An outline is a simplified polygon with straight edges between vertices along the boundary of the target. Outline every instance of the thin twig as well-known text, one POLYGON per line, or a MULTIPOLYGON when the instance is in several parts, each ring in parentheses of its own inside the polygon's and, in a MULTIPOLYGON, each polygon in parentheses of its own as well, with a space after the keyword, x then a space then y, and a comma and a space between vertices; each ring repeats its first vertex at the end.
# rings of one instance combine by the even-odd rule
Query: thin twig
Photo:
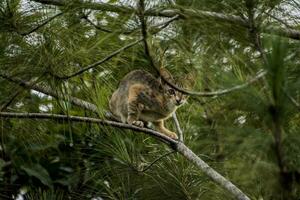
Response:
POLYGON ((183 142, 184 138, 182 129, 181 129, 177 116, 175 111, 172 115, 176 128, 179 135, 179 141, 183 142))
POLYGON ((291 28, 289 29, 294 28, 288 24, 288 23, 277 17, 273 15, 268 12, 264 12, 266 11, 262 12, 264 13, 270 17, 283 24, 288 28, 291 28))
MULTIPOLYGON (((108 33, 112 33, 116 34, 116 33, 128 35, 137 32, 135 31, 139 31, 139 28, 137 27, 130 30, 125 30, 113 31, 102 27, 96 24, 89 19, 88 16, 85 16, 81 18, 85 19, 90 25, 91 25, 97 29, 104 32, 108 33)), ((180 19, 179 15, 177 15, 164 22, 156 24, 150 27, 149 28, 149 32, 152 34, 156 34, 162 30, 163 29, 170 25, 173 21, 180 19)))
POLYGON ((0 108, 0 112, 5 110, 15 99, 18 95, 19 96, 24 89, 23 88, 21 89, 16 90, 13 94, 9 96, 8 100, 1 105, 0 108))
POLYGON ((89 19, 88 16, 84 16, 83 19, 84 19, 91 25, 97 29, 107 33, 113 33, 113 31, 106 29, 96 24, 89 19))
POLYGON ((284 94, 285 94, 295 107, 300 111, 300 105, 287 91, 283 89, 284 94))
MULTIPOLYGON (((144 39, 139 39, 115 51, 99 61, 85 67, 77 72, 74 73, 70 75, 62 76, 56 75, 54 76, 60 79, 65 80, 72 78, 81 74, 88 70, 96 67, 110 60, 115 56, 131 47, 132 47, 142 41, 144 39)), ((155 25, 156 26, 151 27, 151 30, 152 34, 155 34, 159 32, 163 29, 167 27, 170 23, 178 19, 178 16, 176 16, 163 23, 155 25)))
MULTIPOLYGON (((252 2, 247 6, 249 8, 247 9, 248 15, 248 19, 249 29, 250 41, 251 39, 255 48, 260 54, 261 60, 262 58, 262 63, 266 66, 268 65, 268 61, 267 56, 263 48, 262 42, 261 39, 261 34, 259 28, 260 25, 256 23, 255 18, 255 14, 254 3, 252 0, 248 2, 252 2)), ((262 84, 264 85, 263 90, 264 90, 267 97, 271 100, 272 98, 270 95, 269 90, 269 86, 268 81, 267 81, 265 76, 263 76, 262 79, 262 84)))
MULTIPOLYGON (((0 107, 0 112, 5 110, 14 100, 15 98, 21 94, 24 90, 24 88, 22 88, 17 90, 7 99, 10 99, 1 106, 0 107)), ((28 81, 26 83, 28 88, 30 88, 38 82, 43 75, 41 75, 41 76, 35 79, 36 80, 28 81)), ((7 79, 8 79, 8 76, 3 75, 5 74, 0 74, 0 77, 7 79)))
POLYGON ((104 58, 99 61, 96 62, 92 64, 87 66, 80 70, 70 75, 63 76, 59 76, 55 75, 60 79, 64 79, 64 80, 72 78, 81 74, 90 69, 97 67, 97 66, 102 64, 111 59, 115 56, 127 49, 137 44, 143 40, 141 39, 139 39, 135 41, 125 46, 124 46, 110 54, 104 58))
POLYGON ((151 34, 155 34, 159 32, 163 29, 170 25, 172 22, 177 20, 180 19, 179 15, 175 15, 175 16, 171 18, 167 21, 156 25, 154 26, 149 27, 149 31, 151 34))
POLYGON ((157 158, 153 161, 146 167, 141 170, 138 170, 138 172, 145 172, 149 169, 156 163, 162 159, 176 152, 177 151, 171 150, 173 151, 168 152, 157 158))
POLYGON ((28 31, 19 33, 20 35, 25 36, 30 34, 36 31, 50 22, 54 19, 63 14, 63 12, 61 12, 51 17, 42 23, 38 25, 34 28, 28 31))

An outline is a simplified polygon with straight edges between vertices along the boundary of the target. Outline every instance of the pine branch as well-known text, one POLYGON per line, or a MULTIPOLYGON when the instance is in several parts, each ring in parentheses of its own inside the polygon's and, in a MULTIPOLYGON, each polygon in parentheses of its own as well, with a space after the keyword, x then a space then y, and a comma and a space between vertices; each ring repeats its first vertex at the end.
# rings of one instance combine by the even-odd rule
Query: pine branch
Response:
POLYGON ((59 13, 53 16, 46 20, 42 23, 38 25, 34 28, 28 31, 24 32, 18 32, 20 35, 25 36, 30 34, 36 31, 46 25, 54 19, 63 14, 63 12, 59 13))
POLYGON ((94 123, 99 124, 105 126, 109 126, 126 129, 130 129, 130 130, 142 132, 155 137, 161 141, 165 143, 170 145, 178 143, 177 141, 169 137, 151 129, 146 128, 142 128, 140 127, 122 123, 108 120, 104 120, 96 118, 67 115, 54 114, 44 113, 26 113, 4 112, 0 112, 0 116, 4 118, 8 118, 27 119, 45 119, 56 120, 67 121, 65 120, 76 122, 94 123))
POLYGON ((300 111, 300 103, 297 102, 287 91, 283 89, 284 94, 285 94, 295 107, 300 111))
POLYGON ((199 157, 186 146, 181 142, 175 140, 154 130, 117 122, 106 120, 99 119, 95 118, 63 115, 56 114, 40 113, 22 113, 4 112, 0 112, 0 117, 5 118, 30 119, 41 119, 62 120, 66 120, 76 122, 94 123, 105 126, 109 126, 141 132, 153 137, 154 137, 160 141, 165 143, 185 157, 188 160, 193 163, 215 182, 219 184, 233 195, 236 199, 243 200, 251 200, 244 193, 228 180, 221 175, 207 164, 199 157))
POLYGON ((124 46, 110 54, 104 58, 99 61, 96 62, 92 64, 87 66, 80 70, 70 75, 65 76, 61 76, 55 75, 57 78, 65 80, 68 79, 72 78, 81 74, 85 72, 90 69, 97 67, 97 66, 102 64, 108 61, 114 57, 115 56, 119 54, 129 48, 137 44, 143 40, 141 39, 139 39, 135 41, 125 46, 124 46))
POLYGON ((169 26, 172 22, 180 19, 179 15, 177 15, 164 22, 149 27, 149 33, 150 33, 154 35, 158 33, 165 28, 169 26))
POLYGON ((168 152, 157 158, 153 161, 146 167, 141 170, 138 170, 138 172, 145 172, 149 169, 156 163, 162 159, 176 152, 177 151, 171 150, 173 151, 168 152))
POLYGON ((16 90, 13 94, 8 97, 8 101, 7 99, 6 102, 3 103, 0 107, 0 112, 5 110, 16 98, 18 96, 22 93, 24 89, 23 88, 21 89, 16 90))
POLYGON ((91 21, 88 17, 89 16, 84 16, 83 19, 85 20, 91 25, 97 29, 104 32, 109 33, 115 33, 111 30, 109 30, 98 25, 91 21))
MULTIPOLYGON (((0 112, 0 116, 4 117, 19 118, 27 118, 56 119, 68 119, 72 121, 88 122, 93 123, 97 123, 101 125, 113 126, 115 127, 129 129, 137 131, 143 132, 150 135, 155 137, 161 141, 167 144, 185 157, 200 168, 203 172, 207 175, 215 182, 219 184, 228 191, 234 196, 238 199, 243 200, 249 200, 249 198, 238 188, 228 180, 227 180, 221 175, 213 169, 187 147, 182 143, 172 139, 156 131, 149 129, 130 125, 112 121, 92 118, 73 116, 56 115, 52 114, 32 113, 14 113, 0 112)), ((17 78, 13 78, 6 75, 0 74, 0 78, 1 77, 16 83, 24 87, 28 87, 35 90, 62 100, 68 100, 75 105, 94 112, 97 112, 97 106, 93 104, 77 98, 71 96, 67 97, 65 96, 59 95, 47 87, 43 86, 36 85, 32 85, 25 81, 21 80, 17 78)))
MULTIPOLYGON (((177 142, 176 144, 172 144, 173 148, 175 145, 175 149, 193 163, 195 164, 207 174, 211 178, 222 186, 234 196, 238 199, 249 199, 245 194, 229 181, 227 180, 210 167, 187 147, 181 142, 177 142)), ((144 0, 140 0, 139 3, 139 9, 138 7, 139 13, 138 13, 141 23, 141 31, 142 31, 144 46, 146 56, 147 55, 152 66, 159 72, 159 70, 152 56, 150 47, 147 40, 148 39, 147 30, 147 26, 144 14, 144 10, 145 6, 144 4, 144 0)), ((163 75, 162 78, 164 79, 163 75)))
MULTIPOLYGON (((127 124, 105 120, 84 117, 72 116, 55 115, 51 114, 31 113, 6 113, 2 112, 1 116, 16 118, 30 118, 53 119, 60 119, 85 122, 96 123, 103 125, 111 126, 139 131, 148 134, 157 138, 161 141, 168 144, 177 151, 197 166, 214 181, 230 192, 234 196, 238 199, 248 200, 249 198, 245 194, 229 181, 227 180, 217 172, 210 167, 200 158, 195 154, 187 147, 182 143, 172 139, 160 133, 150 129, 137 127, 127 124)), ((97 107, 95 105, 77 98, 75 97, 67 96, 60 95, 53 91, 49 87, 45 86, 35 85, 31 85, 27 82, 14 77, 9 76, 1 74, 1 78, 2 77, 18 84, 22 86, 30 88, 62 100, 69 100, 73 104, 95 112, 97 111, 97 107)))
POLYGON ((82 20, 83 19, 89 23, 91 25, 97 29, 104 32, 109 33, 113 33, 113 31, 111 30, 109 30, 100 26, 96 24, 88 18, 88 16, 90 13, 89 14, 85 14, 82 16, 82 20))
MULTIPOLYGON (((211 92, 202 92, 186 90, 186 89, 179 87, 175 84, 166 79, 165 77, 160 74, 159 66, 157 64, 152 53, 150 45, 148 42, 148 36, 147 25, 145 21, 145 15, 144 17, 145 12, 142 6, 144 6, 143 3, 140 3, 139 8, 139 16, 141 23, 141 30, 143 38, 144 48, 145 53, 149 60, 151 65, 157 72, 164 81, 165 82, 170 86, 175 89, 185 94, 196 96, 204 96, 202 97, 217 96, 222 95, 238 90, 242 89, 253 83, 257 81, 261 78, 265 76, 267 72, 265 71, 259 72, 255 77, 250 79, 250 80, 243 84, 234 86, 234 87, 222 90, 215 91, 211 92)), ((142 2, 144 1, 139 1, 142 2)))
POLYGON ((292 29, 293 27, 283 20, 273 15, 268 12, 262 12, 264 13, 270 17, 271 18, 279 22, 287 27, 287 28, 292 29))
POLYGON ((190 91, 183 89, 179 87, 174 84, 170 83, 170 84, 166 81, 170 86, 179 91, 183 93, 195 96, 201 96, 205 97, 218 96, 224 95, 235 91, 243 89, 256 82, 265 76, 268 73, 265 71, 260 71, 262 72, 258 72, 256 76, 252 78, 251 78, 246 82, 242 84, 234 86, 230 88, 209 92, 204 92, 190 91))
POLYGON ((88 102, 72 96, 68 96, 59 94, 51 89, 50 87, 41 85, 39 84, 32 84, 31 82, 22 80, 16 77, 14 77, 7 75, 3 73, 0 73, 0 77, 15 83, 23 87, 29 88, 53 97, 58 99, 68 101, 74 105, 78 106, 85 109, 89 110, 95 113, 98 113, 99 110, 98 110, 97 106, 93 104, 88 102))
POLYGON ((222 186, 224 188, 233 195, 236 199, 241 200, 249 200, 251 199, 238 188, 228 180, 218 173, 213 169, 186 146, 182 143, 178 143, 177 148, 176 150, 181 154, 188 160, 193 163, 197 166, 208 176, 215 182, 222 186))
MULTIPOLYGON (((144 12, 145 16, 173 17, 178 15, 180 19, 188 20, 192 18, 200 20, 209 18, 210 19, 217 20, 221 22, 224 22, 240 26, 248 29, 248 22, 242 18, 238 16, 234 15, 230 15, 214 12, 183 8, 179 8, 150 9, 144 12)), ((106 3, 92 2, 82 2, 76 6, 78 7, 95 10, 107 11, 119 13, 130 14, 128 15, 138 13, 138 11, 132 8, 118 5, 114 5, 106 3)), ((265 33, 277 35, 287 37, 293 39, 300 40, 300 31, 294 28, 294 29, 289 28, 273 27, 268 26, 266 27, 262 27, 261 31, 265 33)), ((70 3, 65 0, 31 0, 39 3, 60 6, 66 6, 70 3)))
MULTIPOLYGON (((139 39, 127 45, 120 48, 99 61, 87 66, 80 70, 70 75, 63 76, 55 75, 54 75, 55 77, 60 79, 65 80, 72 78, 81 74, 104 63, 110 60, 117 55, 131 47, 135 46, 137 44, 143 40, 144 39, 139 39)), ((175 16, 167 21, 150 27, 150 30, 152 34, 156 34, 165 28, 172 22, 178 19, 178 16, 175 16)))

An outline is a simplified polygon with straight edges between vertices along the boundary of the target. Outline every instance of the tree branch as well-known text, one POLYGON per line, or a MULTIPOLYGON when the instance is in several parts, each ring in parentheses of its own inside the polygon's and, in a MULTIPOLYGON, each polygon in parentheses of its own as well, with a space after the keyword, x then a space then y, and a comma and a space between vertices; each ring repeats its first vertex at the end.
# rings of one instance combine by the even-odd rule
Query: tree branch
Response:
POLYGON ((287 91, 283 89, 284 94, 285 94, 295 107, 300 111, 300 105, 287 91))
POLYGON ((183 142, 184 138, 183 136, 183 132, 180 126, 176 113, 176 110, 172 115, 174 123, 175 123, 176 128, 179 135, 179 141, 183 142))
POLYGON ((202 97, 217 96, 222 95, 238 90, 242 89, 255 82, 266 75, 266 71, 259 72, 254 78, 252 78, 247 82, 243 84, 232 87, 227 89, 210 92, 202 92, 186 90, 186 89, 179 87, 175 84, 166 79, 165 77, 161 75, 159 68, 160 68, 157 64, 152 53, 151 48, 148 42, 148 37, 147 26, 144 16, 145 12, 142 6, 144 6, 143 3, 140 3, 139 8, 139 16, 141 23, 141 30, 143 38, 144 48, 145 53, 149 60, 152 66, 166 83, 173 88, 185 94, 196 96, 204 96, 202 97))
MULTIPOLYGON (((175 149, 185 157, 192 162, 198 166, 207 176, 211 177, 213 181, 219 184, 228 191, 234 196, 238 199, 243 200, 250 200, 246 195, 228 180, 227 180, 217 172, 205 163, 202 159, 197 156, 187 147, 182 143, 172 139, 156 131, 149 129, 130 125, 112 121, 92 118, 73 116, 56 115, 52 114, 32 113, 14 113, 0 112, 0 116, 4 117, 17 118, 29 118, 52 119, 68 119, 72 121, 88 122, 93 123, 97 123, 101 125, 113 126, 115 127, 129 129, 146 133, 155 137, 161 141, 168 144, 175 149)), ((97 113, 97 106, 93 104, 77 98, 71 96, 67 97, 65 96, 59 95, 53 91, 49 88, 44 86, 34 85, 16 78, 13 78, 6 75, 0 74, 0 76, 11 81, 16 83, 24 87, 28 87, 35 90, 62 100, 69 100, 73 104, 83 108, 97 113)))
POLYGON ((166 153, 161 156, 160 156, 153 161, 146 167, 141 170, 138 170, 138 172, 144 172, 151 168, 152 166, 163 158, 164 158, 176 152, 177 151, 172 150, 172 151, 166 153))
POLYGON ((92 64, 87 66, 80 70, 70 75, 63 76, 59 76, 55 75, 56 76, 60 79, 62 79, 64 80, 72 78, 81 74, 88 70, 96 67, 97 66, 102 64, 111 59, 115 56, 127 49, 137 44, 143 40, 141 39, 139 39, 135 41, 125 46, 124 46, 110 54, 104 58, 99 61, 96 62, 92 64))
POLYGON ((202 96, 206 97, 213 96, 217 96, 224 95, 228 93, 232 92, 245 88, 250 85, 254 83, 265 76, 268 73, 265 71, 260 71, 262 72, 258 72, 256 76, 250 79, 245 83, 238 85, 232 87, 227 89, 219 90, 211 92, 191 92, 192 94, 190 95, 202 96))
POLYGON ((181 142, 177 144, 177 148, 176 150, 181 154, 188 160, 195 164, 197 166, 208 176, 215 182, 222 186, 224 188, 233 195, 236 199, 241 200, 249 200, 251 199, 247 196, 238 188, 233 184, 218 173, 208 165, 193 152, 186 146, 182 143, 181 142))
MULTIPOLYGON (((190 161, 196 165, 201 169, 203 170, 205 174, 221 185, 234 196, 238 199, 245 199, 250 200, 245 194, 229 181, 219 174, 208 165, 181 142, 178 142, 175 147, 177 147, 175 149, 190 161)), ((139 13, 138 13, 141 23, 144 46, 145 50, 145 54, 147 55, 152 66, 160 73, 160 71, 157 66, 153 57, 152 56, 150 47, 147 40, 147 26, 146 21, 144 17, 144 0, 140 0, 139 3, 139 13)), ((168 81, 162 76, 161 76, 166 82, 168 81)), ((172 86, 174 85, 169 84, 172 86)))
POLYGON ((244 193, 228 180, 221 175, 208 165, 199 157, 186 146, 181 142, 179 142, 169 137, 151 129, 145 128, 140 128, 140 127, 122 123, 107 120, 103 120, 94 118, 74 116, 61 115, 57 114, 37 113, 18 113, 4 112, 0 112, 0 117, 6 118, 29 119, 40 119, 63 120, 67 120, 76 122, 95 123, 105 126, 111 126, 119 128, 128 129, 135 131, 141 132, 151 136, 167 144, 178 152, 182 155, 188 160, 193 163, 215 182, 219 184, 233 195, 236 199, 243 200, 251 200, 244 193))
MULTIPOLYGON (((114 57, 115 56, 128 49, 129 48, 134 46, 143 40, 144 39, 139 39, 127 45, 120 48, 99 61, 87 66, 80 70, 70 75, 61 76, 57 75, 53 75, 56 77, 60 79, 65 80, 72 78, 81 74, 85 72, 90 69, 94 68, 108 61, 114 57)), ((149 28, 152 34, 155 34, 159 32, 166 27, 172 22, 178 19, 178 16, 176 16, 165 22, 158 24, 149 28)))
MULTIPOLYGON (((243 27, 248 28, 248 23, 242 18, 238 16, 234 15, 230 15, 219 13, 214 12, 183 8, 178 8, 150 9, 144 12, 145 16, 173 17, 177 15, 182 19, 187 20, 191 18, 198 19, 200 20, 209 18, 215 20, 223 22, 229 23, 243 27)), ((114 5, 106 3, 92 2, 81 2, 78 7, 95 10, 108 11, 112 12, 128 14, 133 14, 138 12, 135 9, 128 7, 118 5, 114 5)), ((292 39, 300 40, 300 33, 297 29, 293 29, 287 28, 286 29, 279 27, 272 27, 268 26, 261 29, 265 33, 278 35, 291 38, 292 39)), ((65 6, 69 4, 69 2, 65 0, 31 0, 33 1, 45 4, 60 6, 65 6)))
POLYGON ((161 141, 165 143, 170 145, 178 143, 177 141, 169 137, 151 129, 146 128, 142 128, 140 127, 122 123, 108 120, 104 120, 95 118, 85 117, 66 115, 55 114, 43 113, 24 113, 4 112, 0 112, 0 117, 7 118, 28 119, 43 119, 60 120, 65 121, 67 120, 75 122, 96 123, 105 126, 110 126, 119 128, 130 129, 130 130, 142 132, 155 137, 161 141))
POLYGON ((91 103, 72 96, 61 95, 54 91, 49 87, 48 86, 44 86, 37 84, 32 84, 31 82, 25 81, 15 77, 12 77, 8 75, 2 73, 2 75, 0 72, 0 77, 1 77, 17 84, 23 87, 29 88, 53 97, 63 100, 68 101, 74 105, 78 106, 82 108, 86 109, 98 114, 98 110, 97 106, 91 103))
POLYGON ((264 12, 266 11, 262 12, 264 13, 270 17, 271 18, 279 22, 284 25, 288 28, 292 29, 292 26, 288 24, 288 23, 281 19, 273 15, 268 12, 264 12))
MULTIPOLYGON (((236 198, 242 200, 249 200, 249 198, 239 189, 228 180, 227 180, 221 175, 213 169, 187 147, 182 143, 172 139, 156 131, 149 129, 130 125, 112 121, 85 117, 72 116, 58 115, 53 114, 31 113, 11 113, 1 112, 0 116, 4 117, 17 118, 28 118, 51 119, 55 119, 77 121, 81 122, 96 123, 101 125, 110 126, 138 131, 145 133, 154 137, 167 144, 181 154, 187 159, 193 163, 198 167, 208 176, 215 182, 220 185, 228 191, 236 198)), ((97 108, 95 105, 72 96, 66 96, 60 95, 53 91, 49 87, 37 85, 32 85, 26 81, 20 80, 20 79, 3 74, 0 74, 0 76, 6 79, 16 83, 22 86, 30 88, 59 99, 66 100, 73 104, 94 112, 97 112, 97 108)))
POLYGON ((144 12, 142 9, 140 12, 140 17, 142 29, 143 40, 145 52, 150 62, 150 63, 164 81, 169 85, 175 89, 185 94, 196 96, 204 96, 202 97, 217 96, 222 95, 238 90, 242 89, 255 82, 266 75, 266 71, 259 72, 255 77, 250 79, 250 80, 243 84, 232 87, 227 89, 210 92, 204 92, 190 91, 177 86, 177 85, 173 83, 168 80, 163 76, 160 73, 159 66, 157 66, 156 62, 152 53, 151 50, 150 46, 147 40, 148 40, 147 26, 144 19, 144 12))
POLYGON ((63 12, 61 12, 57 14, 44 21, 44 22, 38 25, 34 28, 28 31, 24 32, 18 32, 20 35, 25 36, 30 34, 36 31, 50 22, 54 19, 63 14, 63 12))
POLYGON ((23 92, 24 88, 16 90, 13 94, 9 96, 8 100, 5 100, 7 101, 3 103, 0 107, 0 112, 5 110, 15 99, 17 96, 18 96, 23 92))
POLYGON ((97 29, 107 33, 113 33, 113 31, 106 29, 96 24, 89 19, 87 15, 83 16, 82 18, 86 21, 91 25, 97 29))

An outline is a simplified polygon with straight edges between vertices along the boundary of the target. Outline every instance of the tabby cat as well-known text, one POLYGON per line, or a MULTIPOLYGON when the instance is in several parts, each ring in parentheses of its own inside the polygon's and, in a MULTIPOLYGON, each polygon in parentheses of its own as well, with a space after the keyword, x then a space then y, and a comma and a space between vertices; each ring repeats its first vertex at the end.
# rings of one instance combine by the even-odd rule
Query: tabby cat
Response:
MULTIPOLYGON (((177 139, 176 133, 171 131, 164 127, 164 120, 168 119, 177 108, 185 103, 188 97, 188 96, 174 89, 168 85, 160 78, 156 78, 148 72, 143 70, 134 70, 127 74, 121 81, 117 90, 113 94, 109 102, 109 106, 112 113, 119 121, 138 126, 143 127, 144 123, 151 122, 158 131, 172 138, 177 139)), ((189 73, 180 79, 175 81, 169 71, 161 67, 160 72, 164 78, 180 87, 187 89, 191 89, 196 81, 193 73, 189 73)))

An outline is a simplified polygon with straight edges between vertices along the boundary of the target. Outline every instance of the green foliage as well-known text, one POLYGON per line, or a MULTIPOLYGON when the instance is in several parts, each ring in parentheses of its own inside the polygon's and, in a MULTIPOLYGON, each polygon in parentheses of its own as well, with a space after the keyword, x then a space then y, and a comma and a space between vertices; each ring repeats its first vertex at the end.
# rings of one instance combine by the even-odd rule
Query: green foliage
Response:
MULTIPOLYGON (((198 75, 195 91, 215 91, 233 87, 246 82, 259 71, 267 69, 268 75, 247 87, 221 96, 207 97, 190 97, 188 104, 178 109, 177 114, 184 133, 186 145, 221 174, 230 180, 253 199, 262 200, 298 199, 300 195, 300 138, 299 92, 300 82, 299 41, 261 33, 261 47, 254 43, 249 29, 236 24, 207 17, 188 17, 173 22, 158 33, 151 36, 151 45, 157 62, 168 68, 179 79, 186 73, 196 71, 198 75), (264 51, 265 59, 259 52, 259 47, 264 51)), ((27 199, 132 199, 156 200, 161 199, 227 199, 232 199, 231 195, 215 184, 180 155, 173 153, 154 162, 159 157, 170 151, 169 147, 141 133, 93 124, 40 119, 14 119, 0 118, 0 198, 8 199, 20 195, 27 199)), ((68 99, 70 95, 95 104, 98 109, 96 114, 75 106, 68 100, 56 99, 0 78, 0 111, 51 113, 105 118, 109 98, 123 76, 135 69, 143 69, 156 74, 144 52, 142 42, 115 56, 108 61, 70 79, 62 79, 104 58, 118 49, 141 38, 140 27, 136 13, 112 12, 89 9, 92 1, 82 5, 81 1, 75 1, 65 6, 50 6, 27 0, 2 0, 0 4, 0 72, 37 84, 50 87, 55 93, 68 99), (31 34, 23 34, 37 27, 31 34), (60 12, 64 14, 49 20, 60 12), (48 20, 47 24, 39 25, 48 20)), ((196 13, 200 10, 240 16, 246 18, 249 14, 249 8, 253 7, 258 32, 266 26, 273 27, 281 23, 273 19, 269 14, 296 22, 288 12, 288 1, 257 0, 253 1, 217 0, 146 1, 147 8, 173 8, 182 11, 188 9, 196 13)), ((137 6, 135 1, 125 1, 109 0, 110 5, 120 5, 130 8, 137 6)), ((148 27, 162 22, 166 18, 148 16, 148 27)), ((166 125, 172 130, 177 129, 170 118, 166 125)))

